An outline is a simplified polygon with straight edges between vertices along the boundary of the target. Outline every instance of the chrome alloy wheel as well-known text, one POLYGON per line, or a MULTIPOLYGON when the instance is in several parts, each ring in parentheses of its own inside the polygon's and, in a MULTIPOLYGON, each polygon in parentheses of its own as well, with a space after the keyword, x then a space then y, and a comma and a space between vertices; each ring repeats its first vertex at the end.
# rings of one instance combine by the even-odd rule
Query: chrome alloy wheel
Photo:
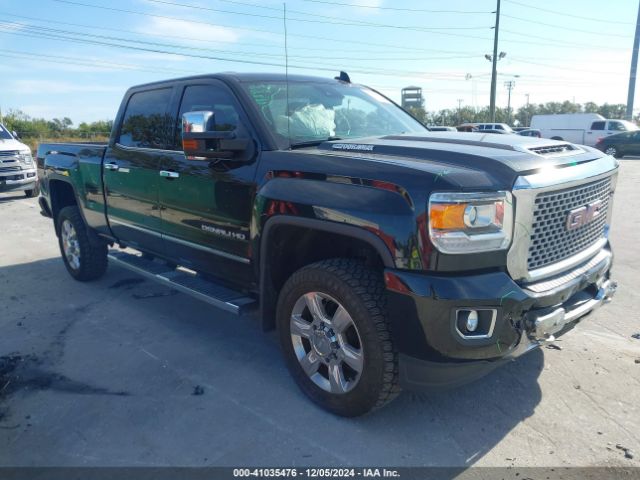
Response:
POLYGON ((615 147, 611 146, 606 148, 604 153, 608 155, 614 156, 617 155, 617 150, 615 147))
POLYGON ((359 381, 364 365, 364 354, 359 333, 351 316, 341 304, 327 294, 316 292, 309 292, 299 298, 294 305, 290 321, 291 338, 296 356, 302 368, 307 375, 317 386, 330 393, 343 394, 353 389, 359 381))
POLYGON ((62 242, 64 254, 70 266, 75 270, 80 270, 80 246, 75 228, 69 220, 65 219, 62 224, 61 231, 62 242))

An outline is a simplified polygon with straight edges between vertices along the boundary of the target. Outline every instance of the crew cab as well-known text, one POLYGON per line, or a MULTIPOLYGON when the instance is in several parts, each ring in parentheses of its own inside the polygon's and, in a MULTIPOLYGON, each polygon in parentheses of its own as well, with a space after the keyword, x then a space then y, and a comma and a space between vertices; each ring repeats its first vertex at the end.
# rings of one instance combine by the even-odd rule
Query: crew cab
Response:
POLYGON ((24 192, 25 196, 30 198, 38 196, 38 179, 35 164, 33 160, 30 148, 18 140, 15 132, 9 132, 4 125, 0 124, 0 192, 11 192, 20 191, 24 192))
POLYGON ((68 274, 82 282, 103 276, 110 261, 236 314, 255 312, 265 330, 277 329, 286 364, 301 390, 323 408, 343 416, 358 416, 387 403, 403 389, 428 390, 453 387, 479 378, 496 367, 564 333, 613 296, 616 285, 611 278, 612 255, 608 238, 618 167, 616 159, 592 148, 522 136, 430 131, 377 91, 352 83, 345 73, 334 79, 290 75, 223 73, 159 82, 130 88, 122 101, 108 144, 41 144, 37 156, 42 192, 40 203, 43 213, 52 218, 68 274))

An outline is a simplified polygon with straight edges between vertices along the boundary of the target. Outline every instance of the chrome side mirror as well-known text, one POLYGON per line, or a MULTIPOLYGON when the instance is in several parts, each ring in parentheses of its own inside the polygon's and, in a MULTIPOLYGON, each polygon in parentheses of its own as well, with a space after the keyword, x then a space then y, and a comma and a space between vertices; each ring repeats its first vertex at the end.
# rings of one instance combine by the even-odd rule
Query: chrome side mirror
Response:
POLYGON ((213 130, 215 125, 215 114, 211 111, 195 111, 184 113, 182 117, 182 133, 202 133, 213 130))

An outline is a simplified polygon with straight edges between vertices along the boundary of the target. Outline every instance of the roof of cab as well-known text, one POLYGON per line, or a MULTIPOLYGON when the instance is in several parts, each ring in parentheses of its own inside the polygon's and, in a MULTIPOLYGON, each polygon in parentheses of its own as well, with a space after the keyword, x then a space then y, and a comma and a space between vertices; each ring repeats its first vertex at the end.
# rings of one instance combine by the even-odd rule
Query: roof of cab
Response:
POLYGON ((249 73, 227 72, 215 73, 169 79, 143 84, 132 86, 131 89, 144 89, 150 87, 170 84, 173 83, 193 81, 205 79, 218 79, 233 82, 243 83, 246 82, 263 81, 270 82, 268 81, 284 82, 288 80, 290 82, 313 82, 334 83, 340 81, 330 77, 322 77, 302 75, 295 75, 291 74, 287 76, 285 73, 249 73))

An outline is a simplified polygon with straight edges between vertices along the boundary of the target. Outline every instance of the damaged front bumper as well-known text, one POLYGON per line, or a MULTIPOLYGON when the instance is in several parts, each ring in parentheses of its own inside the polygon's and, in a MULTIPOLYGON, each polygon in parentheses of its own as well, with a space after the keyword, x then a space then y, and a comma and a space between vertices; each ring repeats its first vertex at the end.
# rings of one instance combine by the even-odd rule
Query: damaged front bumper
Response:
POLYGON ((572 328, 583 318, 611 299, 615 293, 617 285, 610 277, 612 255, 610 250, 604 249, 590 260, 568 272, 534 284, 517 284, 505 271, 463 276, 426 275, 388 269, 385 276, 389 301, 389 314, 395 341, 400 354, 400 375, 402 384, 406 389, 425 390, 454 387, 475 380, 507 361, 515 358, 546 342, 552 341, 572 328), (474 332, 465 331, 460 316, 471 311, 476 311, 480 321, 472 322, 479 329, 474 332))

